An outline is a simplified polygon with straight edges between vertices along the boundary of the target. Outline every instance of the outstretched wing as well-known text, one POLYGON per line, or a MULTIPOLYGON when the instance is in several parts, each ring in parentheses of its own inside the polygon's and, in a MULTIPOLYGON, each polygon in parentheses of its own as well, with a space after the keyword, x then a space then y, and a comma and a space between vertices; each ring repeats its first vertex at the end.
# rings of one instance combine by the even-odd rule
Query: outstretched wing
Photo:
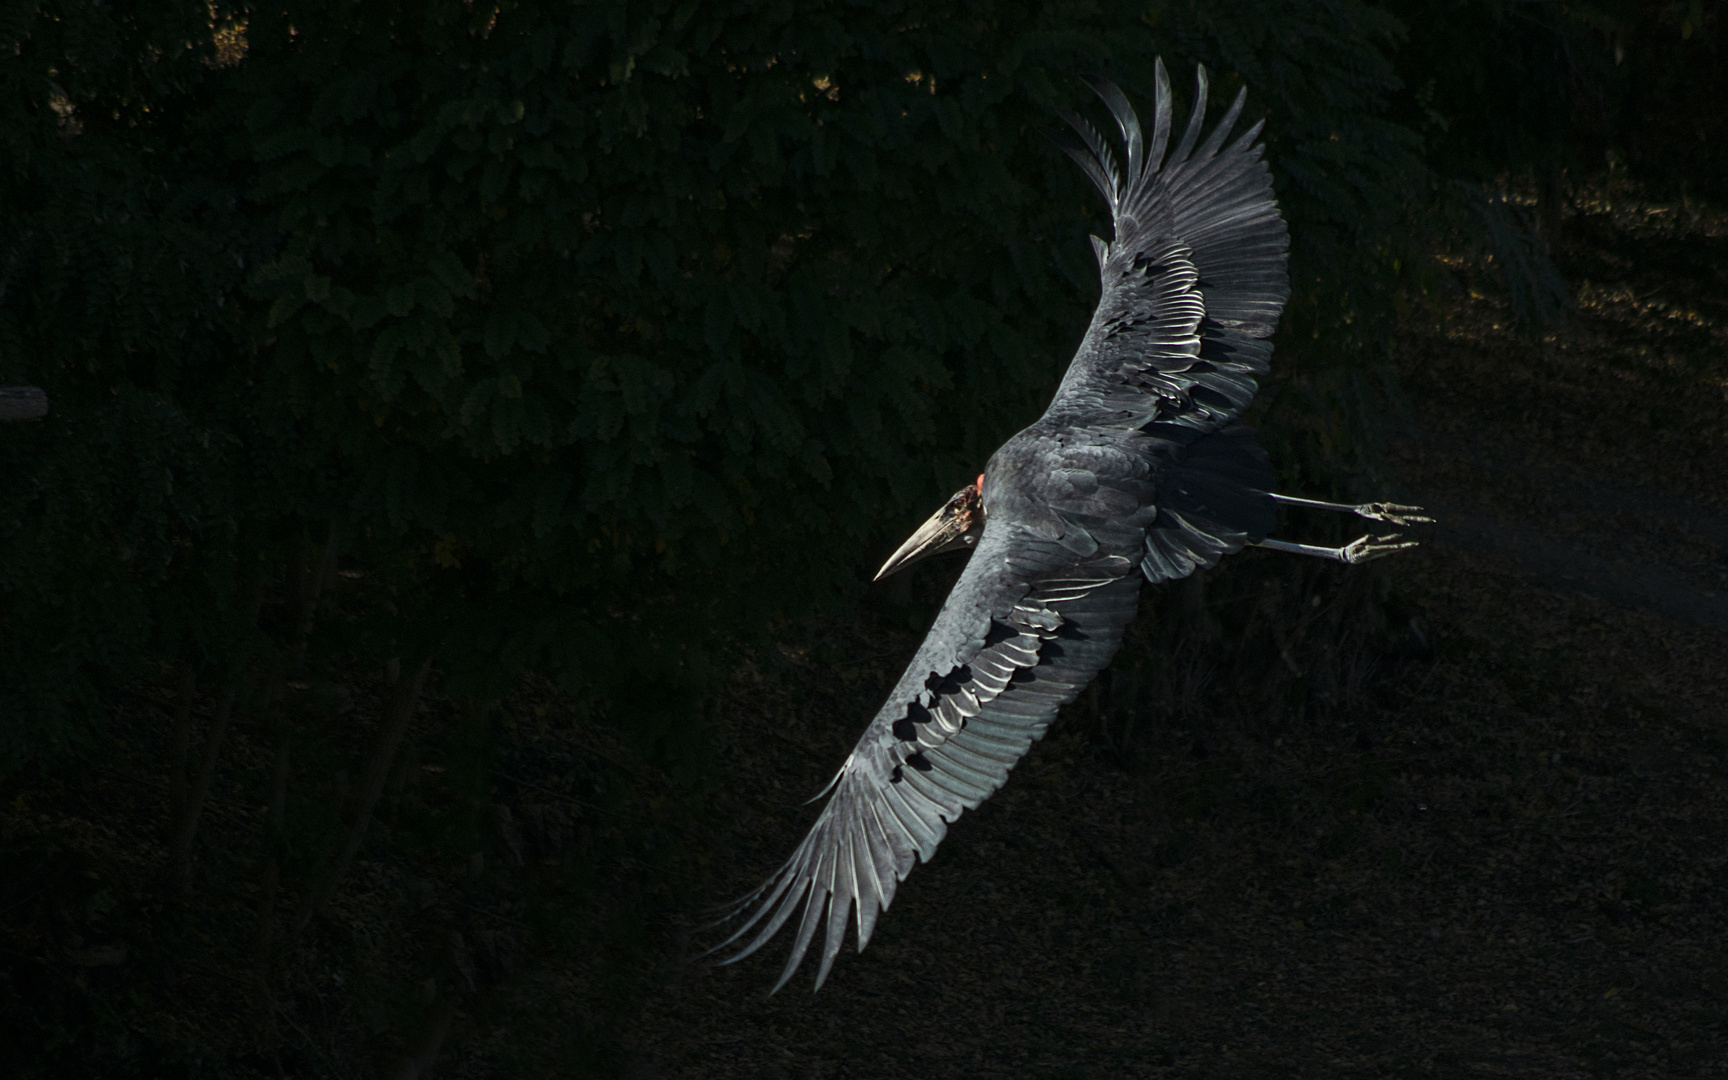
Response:
POLYGON ((1206 82, 1202 71, 1193 118, 1167 162, 1172 107, 1167 75, 1159 63, 1155 125, 1149 145, 1122 93, 1107 82, 1094 84, 1123 129, 1126 173, 1099 134, 1077 116, 1069 118, 1084 141, 1067 147, 1110 200, 1117 234, 1113 244, 1096 240, 1105 291, 1090 329, 1046 415, 1000 450, 986 471, 984 534, 917 655, 837 776, 832 798, 790 860, 726 917, 749 916, 717 950, 755 933, 727 963, 754 953, 798 915, 796 940, 775 991, 797 970, 819 930, 824 937, 816 986, 825 981, 855 915, 860 951, 916 860, 931 858, 949 823, 987 798, 1054 718, 1110 661, 1134 612, 1140 573, 1156 581, 1184 575, 1270 529, 1269 474, 1252 432, 1235 422, 1267 367, 1270 334, 1288 291, 1284 270, 1287 239, 1253 129, 1226 148, 1223 144, 1241 111, 1242 97, 1201 145, 1206 82))
POLYGON ((1071 702, 1109 662, 1133 613, 1139 582, 1133 559, 1101 553, 1079 560, 1071 550, 1000 519, 991 520, 919 652, 841 770, 829 803, 791 858, 760 889, 740 901, 726 919, 756 909, 715 952, 756 929, 755 936, 725 963, 753 954, 802 910, 795 942, 775 991, 794 974, 819 929, 824 935, 816 987, 821 987, 844 941, 849 918, 855 915, 860 952, 917 858, 928 862, 950 823, 993 793, 1033 742, 1042 737, 1061 705, 1071 702))
POLYGON ((1275 521, 1267 492, 1273 479, 1252 432, 1237 422, 1269 367, 1271 336, 1289 292, 1287 273, 1288 234, 1275 200, 1256 124, 1225 146, 1245 102, 1242 92, 1202 143, 1208 81, 1200 68, 1193 109, 1180 140, 1169 154, 1173 109, 1168 77, 1161 60, 1156 66, 1156 101, 1150 141, 1121 91, 1109 82, 1091 81, 1122 130, 1122 162, 1097 130, 1077 114, 1064 114, 1080 138, 1056 138, 1110 201, 1116 237, 1109 243, 1093 237, 1102 275, 1102 295, 1092 323, 1048 411, 1044 422, 1065 427, 1136 429, 1152 440, 1146 451, 1159 463, 1159 519, 1148 531, 1143 569, 1152 582, 1181 577, 1268 533, 1275 521))
POLYGON ((1288 235, 1274 198, 1257 123, 1224 148, 1246 100, 1241 92, 1202 145, 1200 141, 1209 84, 1203 67, 1198 72, 1194 107, 1181 139, 1166 161, 1173 107, 1167 71, 1157 62, 1154 129, 1148 144, 1133 110, 1117 86, 1100 80, 1090 81, 1123 131, 1125 168, 1100 134, 1082 116, 1064 114, 1083 141, 1061 136, 1057 141, 1084 169, 1110 203, 1116 236, 1110 244, 1093 237, 1102 275, 1102 295, 1090 327, 1046 415, 1070 418, 1076 424, 1136 427, 1174 425, 1201 434, 1227 427, 1250 401, 1271 355, 1270 337, 1289 293, 1286 270, 1288 235))

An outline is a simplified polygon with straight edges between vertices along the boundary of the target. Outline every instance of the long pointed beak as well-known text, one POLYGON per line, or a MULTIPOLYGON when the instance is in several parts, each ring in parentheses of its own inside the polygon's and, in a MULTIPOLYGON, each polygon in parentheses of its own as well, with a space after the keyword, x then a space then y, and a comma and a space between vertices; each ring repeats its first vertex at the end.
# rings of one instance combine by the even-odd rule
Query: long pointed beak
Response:
POLYGON ((969 535, 970 515, 958 510, 951 503, 946 505, 918 528, 911 537, 904 542, 883 565, 872 581, 877 581, 920 559, 945 551, 971 546, 976 538, 969 535))

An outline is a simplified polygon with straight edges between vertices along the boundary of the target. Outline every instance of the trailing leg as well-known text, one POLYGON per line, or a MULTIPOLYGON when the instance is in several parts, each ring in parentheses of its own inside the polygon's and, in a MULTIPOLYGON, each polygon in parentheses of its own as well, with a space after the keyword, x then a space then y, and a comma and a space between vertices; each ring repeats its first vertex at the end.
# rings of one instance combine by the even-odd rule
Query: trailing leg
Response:
POLYGON ((1424 523, 1432 523, 1434 519, 1423 514, 1423 508, 1390 503, 1376 502, 1354 505, 1327 502, 1283 495, 1276 493, 1268 493, 1270 498, 1277 503, 1314 509, 1350 512, 1366 519, 1383 522, 1402 527, 1424 523))
POLYGON ((1341 547, 1333 548, 1269 539, 1259 541, 1255 546, 1288 553, 1329 559, 1347 564, 1354 565, 1373 560, 1395 552, 1419 546, 1417 542, 1402 540, 1395 534, 1376 537, 1367 535, 1341 547))

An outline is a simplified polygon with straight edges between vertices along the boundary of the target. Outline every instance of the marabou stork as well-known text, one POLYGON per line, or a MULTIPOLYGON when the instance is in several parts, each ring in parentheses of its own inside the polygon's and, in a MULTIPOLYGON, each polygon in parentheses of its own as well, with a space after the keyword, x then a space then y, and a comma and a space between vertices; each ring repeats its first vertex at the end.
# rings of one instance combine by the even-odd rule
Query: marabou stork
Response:
POLYGON ((970 560, 908 668, 829 787, 832 797, 795 853, 762 887, 735 904, 722 923, 756 909, 716 951, 761 928, 726 964, 756 952, 802 909, 792 951, 774 991, 790 979, 819 931, 823 939, 816 988, 828 977, 854 911, 860 952, 916 859, 929 861, 950 823, 993 793, 1057 715, 1109 664, 1135 611, 1140 584, 1178 580, 1250 544, 1356 564, 1414 545, 1397 537, 1366 535, 1338 549, 1271 540, 1275 502, 1341 511, 1400 526, 1424 520, 1418 508, 1379 503, 1353 506, 1280 496, 1254 431, 1238 422, 1268 367, 1271 336, 1288 295, 1286 233, 1255 126, 1225 146, 1245 103, 1243 92, 1202 141, 1208 77, 1200 68, 1192 114, 1171 153, 1172 100, 1167 72, 1159 61, 1150 139, 1121 91, 1108 81, 1088 80, 1121 127, 1123 163, 1095 128, 1077 114, 1062 114, 1079 137, 1054 136, 1106 197, 1113 215, 1114 242, 1093 238, 1103 292, 1087 333, 1044 415, 997 450, 975 482, 960 490, 887 560, 877 579, 937 552, 971 548, 970 560))

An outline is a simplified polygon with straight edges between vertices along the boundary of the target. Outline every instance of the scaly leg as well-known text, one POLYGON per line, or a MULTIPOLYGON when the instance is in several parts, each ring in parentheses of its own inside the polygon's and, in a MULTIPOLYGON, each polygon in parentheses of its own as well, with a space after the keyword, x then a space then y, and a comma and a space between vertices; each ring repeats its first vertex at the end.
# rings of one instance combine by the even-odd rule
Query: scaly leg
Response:
POLYGON ((1435 520, 1422 514, 1422 508, 1397 504, 1377 502, 1354 505, 1333 503, 1283 495, 1269 492, 1269 497, 1275 502, 1293 506, 1354 513, 1366 519, 1384 522, 1404 527, 1419 523, 1431 523, 1435 520))
POLYGON ((1314 557, 1326 558, 1352 565, 1363 563, 1402 550, 1418 546, 1417 541, 1401 541, 1396 534, 1376 537, 1366 535, 1342 547, 1332 548, 1268 539, 1260 541, 1255 545, 1272 550, 1314 557))

